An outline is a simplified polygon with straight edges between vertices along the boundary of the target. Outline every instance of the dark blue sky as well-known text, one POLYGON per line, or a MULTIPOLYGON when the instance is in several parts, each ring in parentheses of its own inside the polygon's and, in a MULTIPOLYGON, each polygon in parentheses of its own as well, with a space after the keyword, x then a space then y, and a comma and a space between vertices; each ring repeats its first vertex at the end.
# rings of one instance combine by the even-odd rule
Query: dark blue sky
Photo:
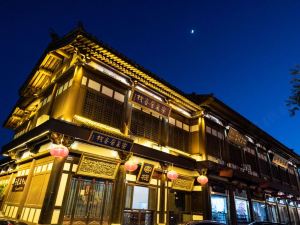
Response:
MULTIPOLYGON (((300 1, 284 0, 231 0, 159 1, 99 1, 82 0, 64 1, 21 1, 12 0, 8 1, 0 1, 0 23, 1 35, 0 50, 1 74, 2 80, 0 84, 1 100, 0 121, 4 121, 17 100, 17 92, 50 41, 49 29, 53 28, 61 36, 76 26, 77 21, 83 21, 86 30, 127 56, 176 86, 186 92, 213 93, 220 99, 287 146, 300 153, 300 113, 294 117, 289 116, 285 103, 290 93, 290 78, 289 71, 295 64, 300 63, 300 1), (190 33, 191 28, 195 30, 194 34, 190 33)), ((10 140, 10 133, 1 128, 0 145, 10 140)))

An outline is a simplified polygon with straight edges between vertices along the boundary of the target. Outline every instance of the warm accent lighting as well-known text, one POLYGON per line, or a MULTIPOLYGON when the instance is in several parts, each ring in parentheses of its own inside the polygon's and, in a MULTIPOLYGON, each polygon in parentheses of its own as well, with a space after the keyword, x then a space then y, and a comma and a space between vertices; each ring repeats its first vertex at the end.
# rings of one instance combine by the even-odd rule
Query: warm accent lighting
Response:
POLYGON ((63 158, 68 156, 69 152, 68 148, 65 146, 61 144, 52 144, 50 148, 50 154, 55 157, 59 158, 63 158))
POLYGON ((177 171, 171 170, 167 172, 167 175, 168 179, 172 180, 176 180, 178 177, 178 173, 176 172, 177 171))
POLYGON ((201 175, 197 177, 197 182, 201 184, 203 187, 206 183, 207 185, 208 179, 209 178, 205 175, 201 175))
POLYGON ((132 160, 128 160, 125 164, 125 169, 130 172, 131 172, 135 171, 138 167, 138 165, 136 161, 132 160))

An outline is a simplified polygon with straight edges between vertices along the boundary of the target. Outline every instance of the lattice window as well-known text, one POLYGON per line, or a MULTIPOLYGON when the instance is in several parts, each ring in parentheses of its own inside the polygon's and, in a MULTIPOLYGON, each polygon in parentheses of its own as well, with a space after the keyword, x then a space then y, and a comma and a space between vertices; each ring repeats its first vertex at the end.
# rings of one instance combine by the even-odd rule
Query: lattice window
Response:
POLYGON ((169 124, 169 140, 168 145, 171 147, 185 151, 188 151, 189 149, 189 132, 183 129, 178 127, 171 124, 169 124))
POLYGON ((123 107, 123 103, 119 101, 117 101, 99 92, 89 89, 87 91, 85 102, 83 109, 83 115, 86 117, 101 123, 117 128, 121 128, 121 124, 123 107))
POLYGON ((132 112, 131 126, 130 130, 133 135, 135 135, 143 137, 154 141, 157 142, 159 141, 159 136, 161 119, 158 118, 137 109, 133 109, 132 112))

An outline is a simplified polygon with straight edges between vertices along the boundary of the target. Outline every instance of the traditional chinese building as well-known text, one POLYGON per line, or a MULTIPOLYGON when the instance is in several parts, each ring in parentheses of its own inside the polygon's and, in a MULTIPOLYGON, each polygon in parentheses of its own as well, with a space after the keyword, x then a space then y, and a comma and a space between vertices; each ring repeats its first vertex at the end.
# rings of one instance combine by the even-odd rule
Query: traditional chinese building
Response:
POLYGON ((152 225, 161 224, 175 225, 191 220, 213 219, 229 224, 242 224, 249 221, 287 221, 299 225, 300 206, 298 202, 300 194, 297 167, 299 163, 299 156, 213 96, 184 93, 106 45, 79 27, 63 37, 53 39, 20 90, 20 97, 4 125, 15 132, 14 138, 2 148, 2 154, 9 157, 0 165, 0 179, 1 209, 6 217, 17 219, 32 224, 76 224, 91 225, 97 224, 152 225))

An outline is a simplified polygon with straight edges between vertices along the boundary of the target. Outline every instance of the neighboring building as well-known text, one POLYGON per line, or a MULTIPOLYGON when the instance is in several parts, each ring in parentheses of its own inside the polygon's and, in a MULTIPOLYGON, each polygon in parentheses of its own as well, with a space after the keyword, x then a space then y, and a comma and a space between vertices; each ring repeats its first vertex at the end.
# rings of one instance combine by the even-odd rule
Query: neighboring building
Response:
POLYGON ((117 224, 132 225, 177 224, 189 220, 214 219, 230 224, 239 224, 255 220, 290 221, 294 224, 299 224, 300 207, 297 203, 300 196, 297 168, 299 164, 299 156, 213 96, 192 94, 187 95, 96 39, 79 27, 65 36, 52 41, 20 90, 20 97, 4 125, 15 132, 14 139, 2 148, 2 153, 12 158, 1 165, 0 182, 2 190, 2 210, 5 216, 36 224, 117 224), (196 181, 200 174, 208 176, 208 183, 202 186, 196 181), (65 153, 63 146, 68 147, 70 153, 65 157, 53 157, 58 153, 65 153))

